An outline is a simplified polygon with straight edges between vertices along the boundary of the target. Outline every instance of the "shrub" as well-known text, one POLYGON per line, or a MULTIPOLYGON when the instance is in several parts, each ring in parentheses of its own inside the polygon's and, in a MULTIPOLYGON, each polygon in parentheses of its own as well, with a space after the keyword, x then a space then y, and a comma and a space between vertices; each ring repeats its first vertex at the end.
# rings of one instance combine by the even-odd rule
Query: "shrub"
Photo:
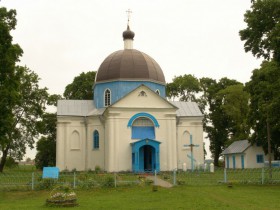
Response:
POLYGON ((38 189, 52 189, 58 182, 58 180, 57 179, 49 178, 45 178, 43 179, 39 179, 38 185, 38 189))
POLYGON ((18 164, 13 157, 8 156, 6 160, 5 166, 9 168, 13 168, 18 167, 18 164))
POLYGON ((101 169, 102 168, 98 165, 95 166, 95 171, 96 173, 100 173, 101 169))
POLYGON ((68 207, 78 206, 77 205, 77 198, 76 194, 70 185, 66 184, 64 185, 60 185, 56 187, 51 191, 50 195, 46 201, 46 205, 49 206, 68 207))
POLYGON ((114 178, 112 177, 106 177, 105 181, 102 183, 102 186, 105 187, 114 187, 114 178))

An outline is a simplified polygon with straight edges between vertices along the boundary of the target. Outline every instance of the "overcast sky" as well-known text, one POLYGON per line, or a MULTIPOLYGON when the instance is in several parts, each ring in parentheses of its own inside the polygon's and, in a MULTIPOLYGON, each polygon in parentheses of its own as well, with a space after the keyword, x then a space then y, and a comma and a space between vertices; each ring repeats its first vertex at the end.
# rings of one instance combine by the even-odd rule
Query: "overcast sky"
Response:
POLYGON ((123 48, 122 32, 126 29, 127 19, 126 10, 132 9, 131 22, 131 28, 135 33, 134 48, 146 53, 155 59, 163 70, 167 82, 171 82, 173 77, 185 74, 191 74, 199 78, 208 77, 215 79, 226 77, 237 80, 244 83, 249 81, 252 70, 259 67, 261 60, 255 58, 249 53, 245 53, 238 32, 247 26, 243 21, 245 11, 250 9, 251 0, 136 0, 45 0, 1 0, 0 5, 8 8, 17 10, 17 28, 13 31, 14 43, 18 43, 25 53, 21 59, 21 65, 25 65, 38 74, 41 79, 40 83, 42 87, 48 87, 50 94, 63 94, 66 85, 72 82, 73 78, 83 72, 97 70, 102 62, 110 53, 123 48))

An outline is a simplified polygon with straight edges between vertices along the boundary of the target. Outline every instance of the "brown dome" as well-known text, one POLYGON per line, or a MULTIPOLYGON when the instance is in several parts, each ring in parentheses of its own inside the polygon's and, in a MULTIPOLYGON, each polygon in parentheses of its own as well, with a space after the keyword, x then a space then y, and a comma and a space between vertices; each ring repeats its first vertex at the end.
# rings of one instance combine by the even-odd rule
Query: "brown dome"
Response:
POLYGON ((119 80, 117 81, 123 80, 128 81, 132 80, 133 81, 151 81, 163 84, 165 84, 165 78, 163 73, 160 67, 156 61, 148 55, 144 53, 134 49, 127 49, 123 50, 120 50, 113 53, 108 56, 101 64, 97 73, 96 79, 96 83, 108 81, 114 81, 119 80))
POLYGON ((128 39, 132 39, 133 41, 133 39, 135 35, 136 34, 132 31, 130 29, 129 24, 127 27, 127 30, 123 32, 123 40, 128 39))

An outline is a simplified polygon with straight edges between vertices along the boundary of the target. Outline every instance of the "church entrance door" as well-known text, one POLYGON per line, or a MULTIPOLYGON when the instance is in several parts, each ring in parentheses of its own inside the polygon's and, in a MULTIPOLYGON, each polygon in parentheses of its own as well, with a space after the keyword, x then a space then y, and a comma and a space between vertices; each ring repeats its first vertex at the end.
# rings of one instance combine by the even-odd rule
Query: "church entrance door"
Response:
POLYGON ((143 168, 144 171, 154 171, 155 169, 155 150, 152 146, 148 145, 146 145, 140 148, 140 167, 143 168))
POLYGON ((143 139, 138 141, 131 144, 132 146, 132 168, 134 172, 151 172, 158 171, 160 170, 159 155, 160 152, 159 149, 160 142, 150 139, 143 139))

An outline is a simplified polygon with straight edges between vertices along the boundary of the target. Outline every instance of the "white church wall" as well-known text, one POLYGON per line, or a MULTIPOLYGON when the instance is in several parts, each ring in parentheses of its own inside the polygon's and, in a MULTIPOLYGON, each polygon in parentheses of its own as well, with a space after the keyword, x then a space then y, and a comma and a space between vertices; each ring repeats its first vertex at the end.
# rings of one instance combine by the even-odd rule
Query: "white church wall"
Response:
POLYGON ((204 157, 203 136, 203 132, 202 121, 201 123, 202 118, 200 117, 186 117, 184 118, 180 118, 179 124, 177 126, 177 136, 178 140, 177 144, 178 158, 178 169, 183 169, 183 165, 186 164, 186 169, 191 169, 191 160, 187 155, 191 156, 191 151, 189 147, 185 147, 184 145, 189 145, 190 143, 190 133, 192 136, 192 143, 199 146, 193 148, 193 156, 195 160, 194 165, 195 167, 199 165, 204 163, 204 157))
POLYGON ((160 167, 161 171, 172 170, 177 167, 176 146, 176 123, 175 110, 144 109, 138 110, 120 110, 116 108, 114 109, 110 109, 109 113, 106 119, 106 133, 105 137, 109 143, 107 144, 108 148, 105 153, 106 153, 106 170, 111 171, 132 171, 132 148, 130 144, 141 139, 131 139, 131 128, 127 127, 130 118, 136 114, 140 112, 144 112, 148 113, 152 115, 159 121, 160 127, 155 129, 156 140, 161 142, 160 147, 160 167), (165 116, 167 112, 168 116, 165 116))
POLYGON ((177 166, 176 161, 177 163, 176 150, 176 118, 175 111, 174 109, 171 111, 172 110, 154 112, 154 114, 157 118, 160 126, 159 128, 156 128, 156 140, 160 141, 161 142, 160 147, 160 167, 161 171, 169 171, 173 170, 178 167, 177 166))
POLYGON ((81 170, 85 170, 85 132, 83 118, 77 117, 73 117, 65 118, 61 117, 58 119, 57 132, 58 132, 57 139, 57 166, 61 170, 74 170, 72 169, 81 170))
POLYGON ((87 164, 86 168, 88 169, 95 170, 96 167, 100 167, 103 171, 105 168, 105 135, 104 126, 98 116, 93 116, 95 117, 90 117, 88 120, 88 124, 87 151, 87 158, 86 162, 87 164), (94 148, 94 139, 93 135, 95 130, 98 131, 99 135, 99 148, 97 149, 94 148))
POLYGON ((105 126, 106 132, 105 136, 106 148, 105 154, 106 158, 105 164, 106 170, 110 172, 119 171, 131 171, 132 167, 130 137, 131 133, 129 127, 128 129, 127 124, 129 119, 126 112, 120 115, 118 111, 114 111, 110 110, 110 112, 106 118, 106 122, 105 126))
POLYGON ((56 166, 61 170, 65 169, 65 163, 66 159, 65 154, 65 144, 66 146, 65 140, 67 133, 67 128, 65 124, 66 123, 58 122, 57 125, 57 131, 56 148, 56 166))

